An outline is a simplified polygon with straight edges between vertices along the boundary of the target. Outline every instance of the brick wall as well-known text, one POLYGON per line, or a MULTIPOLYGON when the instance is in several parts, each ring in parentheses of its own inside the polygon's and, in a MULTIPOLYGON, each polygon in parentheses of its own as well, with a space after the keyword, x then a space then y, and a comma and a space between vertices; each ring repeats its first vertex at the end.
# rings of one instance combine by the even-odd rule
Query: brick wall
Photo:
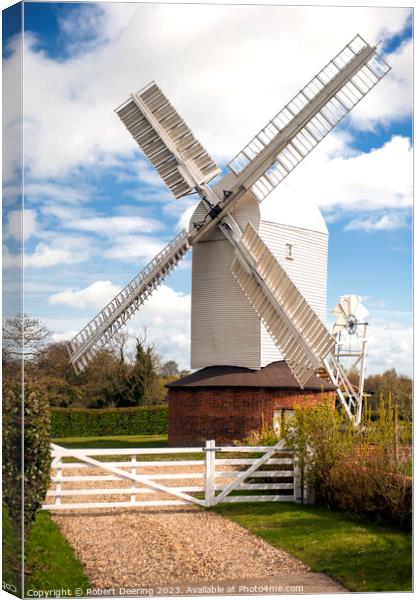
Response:
POLYGON ((266 424, 273 423, 274 411, 281 409, 293 409, 296 404, 318 402, 326 397, 334 402, 336 392, 323 392, 276 389, 248 388, 226 388, 188 388, 170 389, 168 394, 169 410, 169 445, 174 446, 186 446, 201 445, 206 439, 215 439, 216 443, 223 444, 242 439, 254 430, 260 429, 263 417, 266 424))

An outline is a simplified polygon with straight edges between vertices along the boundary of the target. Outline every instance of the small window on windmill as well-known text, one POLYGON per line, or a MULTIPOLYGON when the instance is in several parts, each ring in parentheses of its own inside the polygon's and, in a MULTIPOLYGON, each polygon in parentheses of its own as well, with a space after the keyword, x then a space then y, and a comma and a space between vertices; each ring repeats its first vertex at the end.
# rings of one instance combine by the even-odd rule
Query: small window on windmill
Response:
POLYGON ((287 243, 286 244, 286 253, 285 255, 287 259, 292 260, 293 260, 293 244, 287 243))

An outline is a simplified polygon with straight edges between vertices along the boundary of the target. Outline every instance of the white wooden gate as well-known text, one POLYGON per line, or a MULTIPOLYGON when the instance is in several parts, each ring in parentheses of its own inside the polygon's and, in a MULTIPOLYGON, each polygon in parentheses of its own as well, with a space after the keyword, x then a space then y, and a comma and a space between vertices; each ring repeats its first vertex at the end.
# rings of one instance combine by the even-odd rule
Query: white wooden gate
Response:
POLYGON ((143 506, 172 506, 190 504, 209 507, 225 502, 293 501, 298 498, 298 474, 294 466, 293 456, 285 449, 282 441, 274 446, 229 446, 217 447, 214 440, 206 441, 205 447, 183 448, 72 449, 67 449, 52 443, 52 467, 51 488, 47 494, 48 501, 42 507, 48 510, 65 510, 143 506))

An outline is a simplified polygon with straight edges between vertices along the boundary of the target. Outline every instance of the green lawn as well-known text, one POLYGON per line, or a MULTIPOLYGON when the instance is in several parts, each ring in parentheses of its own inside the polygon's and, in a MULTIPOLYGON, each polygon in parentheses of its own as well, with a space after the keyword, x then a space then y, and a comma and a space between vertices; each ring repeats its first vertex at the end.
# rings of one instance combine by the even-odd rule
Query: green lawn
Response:
MULTIPOLYGON (((148 448, 159 447, 163 448, 167 447, 168 443, 167 435, 128 435, 124 436, 77 437, 59 438, 53 438, 52 442, 66 448, 73 449, 84 448, 82 449, 121 448, 148 448)), ((141 461, 182 460, 199 460, 203 458, 203 452, 195 453, 151 454, 139 455, 141 461)), ((100 460, 107 461, 127 460, 123 457, 112 454, 107 456, 102 456, 100 460)), ((63 462, 71 462, 71 458, 64 458, 63 462)))
POLYGON ((221 515, 239 523, 274 546, 281 548, 296 556, 311 567, 315 571, 325 573, 341 583, 351 591, 364 592, 395 591, 412 591, 412 537, 410 533, 374 524, 354 521, 349 516, 320 507, 302 506, 296 503, 269 503, 229 504, 218 506, 214 510, 221 515))
MULTIPOLYGON (((38 515, 25 545, 25 589, 27 594, 28 590, 53 590, 70 589, 72 597, 77 588, 85 589, 91 586, 83 571, 83 567, 80 561, 75 557, 72 549, 57 526, 51 519, 48 513, 41 511, 38 515)), ((18 575, 16 556, 17 544, 7 511, 3 506, 3 549, 7 551, 3 558, 3 580, 18 587, 18 575)))
POLYGON ((18 594, 20 591, 20 572, 21 568, 20 559, 20 550, 18 541, 16 537, 10 521, 7 508, 3 504, 2 509, 2 580, 6 590, 14 594, 18 594))
POLYGON ((121 435, 118 436, 84 437, 75 437, 55 438, 51 439, 53 443, 69 448, 108 448, 155 447, 167 447, 167 435, 121 435))
MULTIPOLYGON (((167 435, 121 435, 117 436, 81 437, 54 438, 50 441, 54 443, 70 449, 77 449, 81 448, 85 449, 118 448, 165 448, 168 444, 168 440, 167 435)), ((201 460, 203 457, 203 452, 191 453, 179 453, 169 454, 153 454, 140 456, 142 461, 173 460, 201 460)), ((216 453, 217 458, 223 458, 236 457, 235 453, 220 453, 216 453)), ((101 457, 101 460, 108 461, 114 461, 122 458, 115 455, 110 455, 105 457, 101 457)), ((240 457, 244 458, 249 457, 258 457, 261 453, 240 453, 240 457)), ((71 462, 71 458, 63 460, 65 462, 71 462)))

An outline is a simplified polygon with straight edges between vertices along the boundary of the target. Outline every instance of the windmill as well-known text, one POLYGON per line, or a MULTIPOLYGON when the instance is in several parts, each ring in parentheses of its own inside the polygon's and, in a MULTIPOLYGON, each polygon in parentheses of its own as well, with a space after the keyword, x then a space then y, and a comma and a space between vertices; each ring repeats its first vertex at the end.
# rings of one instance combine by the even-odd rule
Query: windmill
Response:
POLYGON ((365 364, 367 348, 367 333, 368 325, 367 318, 369 314, 361 302, 361 298, 356 295, 343 295, 331 312, 336 318, 332 332, 336 342, 335 355, 337 361, 345 367, 346 371, 358 372, 358 379, 357 392, 360 397, 363 396, 365 372, 365 364))
POLYGON ((77 372, 82 371, 95 354, 142 305, 191 248, 213 235, 221 236, 231 246, 232 260, 228 269, 252 309, 269 334, 302 388, 318 369, 324 369, 336 388, 341 405, 351 420, 359 422, 363 397, 351 384, 342 365, 334 355, 336 342, 310 304, 277 260, 252 223, 237 215, 246 202, 262 202, 317 145, 384 76, 391 69, 377 53, 377 48, 370 45, 358 34, 236 155, 228 165, 229 171, 213 188, 208 183, 221 172, 154 81, 128 99, 115 110, 121 120, 176 198, 195 193, 200 195, 201 216, 194 219, 188 231, 183 230, 110 302, 68 344, 70 359, 77 372))

